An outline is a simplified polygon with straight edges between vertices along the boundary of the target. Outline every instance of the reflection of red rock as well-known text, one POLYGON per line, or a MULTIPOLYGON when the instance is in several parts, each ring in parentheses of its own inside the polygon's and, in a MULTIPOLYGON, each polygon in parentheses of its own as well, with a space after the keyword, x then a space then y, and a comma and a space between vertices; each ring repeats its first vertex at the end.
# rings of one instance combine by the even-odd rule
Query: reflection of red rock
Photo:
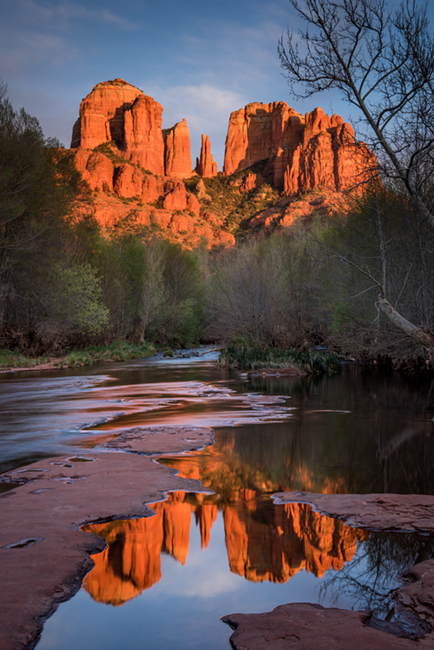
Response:
POLYGON ((156 515, 148 518, 111 522, 107 524, 90 524, 82 529, 97 534, 107 540, 109 546, 101 553, 94 556, 95 567, 87 576, 84 585, 86 589, 96 601, 120 606, 160 580, 161 576, 160 554, 167 551, 184 566, 188 555, 191 518, 192 512, 196 511, 196 520, 200 525, 202 548, 208 547, 211 528, 217 517, 217 506, 212 503, 203 503, 196 505, 185 501, 187 493, 179 491, 170 493, 167 501, 153 505, 156 515))
MULTIPOLYGON (((331 568, 337 570, 354 557, 357 541, 366 539, 369 534, 344 526, 341 521, 314 513, 311 507, 303 504, 267 505, 257 499, 257 492, 246 487, 232 492, 232 501, 223 506, 226 544, 230 570, 254 582, 267 581, 284 583, 303 568, 320 577, 331 568)), ((88 525, 83 530, 95 533, 106 539, 109 545, 103 553, 93 556, 95 568, 86 578, 85 587, 95 600, 120 606, 161 579, 160 554, 165 551, 185 566, 189 549, 191 516, 193 512, 200 529, 202 550, 209 545, 211 528, 216 520, 218 511, 217 503, 205 495, 192 496, 180 491, 171 493, 168 500, 153 505, 156 515, 149 518, 88 525)))
POLYGON ((157 503, 154 507, 157 512, 164 512, 164 518, 163 522, 164 530, 164 542, 163 549, 172 555, 178 561, 183 565, 185 565, 189 547, 189 540, 192 509, 191 504, 184 502, 185 492, 176 492, 171 494, 170 502, 157 503))
POLYGON ((337 570, 343 567, 344 563, 351 560, 355 553, 357 540, 366 538, 366 534, 343 525, 340 521, 322 516, 313 512, 309 506, 298 504, 296 508, 286 506, 270 510, 270 518, 265 520, 255 515, 258 510, 258 505, 254 510, 239 503, 236 508, 228 506, 224 507, 224 516, 227 552, 231 571, 255 582, 260 581, 285 582, 302 569, 312 572, 316 577, 321 577, 331 568, 337 570))
POLYGON ((85 579, 84 586, 94 600, 118 606, 133 598, 160 580, 161 576, 160 557, 164 533, 162 522, 164 514, 158 513, 155 517, 112 522, 108 524, 93 524, 86 526, 84 530, 95 533, 103 537, 108 543, 108 547, 100 554, 93 556, 95 566, 85 579))

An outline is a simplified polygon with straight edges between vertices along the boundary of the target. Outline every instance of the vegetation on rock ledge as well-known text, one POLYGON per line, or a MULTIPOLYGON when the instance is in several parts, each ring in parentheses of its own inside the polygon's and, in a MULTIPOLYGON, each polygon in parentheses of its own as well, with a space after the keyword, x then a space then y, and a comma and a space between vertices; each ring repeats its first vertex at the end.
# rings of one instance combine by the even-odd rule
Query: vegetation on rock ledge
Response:
POLYGON ((271 369, 300 371, 307 374, 329 374, 340 369, 339 359, 336 355, 318 351, 305 351, 291 349, 267 348, 254 347, 247 345, 240 345, 232 344, 221 351, 219 362, 224 366, 245 370, 271 369))

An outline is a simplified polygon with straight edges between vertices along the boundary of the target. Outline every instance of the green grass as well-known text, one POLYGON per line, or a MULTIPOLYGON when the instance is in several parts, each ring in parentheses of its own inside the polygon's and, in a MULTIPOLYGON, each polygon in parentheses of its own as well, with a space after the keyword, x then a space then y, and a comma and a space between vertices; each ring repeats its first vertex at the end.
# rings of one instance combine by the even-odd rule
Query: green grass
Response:
POLYGON ((122 361, 134 358, 146 358, 152 356, 155 352, 155 348, 149 343, 130 343, 126 341, 116 341, 106 346, 90 346, 83 350, 72 351, 58 364, 62 366, 75 367, 86 365, 91 365, 96 361, 122 361))
POLYGON ((49 362, 51 360, 47 357, 30 358, 20 353, 7 350, 0 350, 0 369, 2 369, 32 367, 49 362))
POLYGON ((329 374, 339 369, 339 360, 336 355, 320 352, 312 351, 304 352, 292 349, 265 348, 231 345, 222 350, 219 360, 222 365, 245 370, 253 370, 261 368, 292 369, 301 370, 309 374, 329 374))
MULTIPOLYGON (((57 367, 78 367, 91 365, 96 361, 122 361, 134 358, 144 358, 152 356, 155 352, 155 348, 149 343, 130 343, 126 341, 117 341, 105 346, 90 346, 82 350, 73 350, 54 364, 57 367)), ((34 358, 28 357, 20 353, 0 349, 0 369, 4 369, 33 367, 50 362, 50 357, 40 357, 34 358)))

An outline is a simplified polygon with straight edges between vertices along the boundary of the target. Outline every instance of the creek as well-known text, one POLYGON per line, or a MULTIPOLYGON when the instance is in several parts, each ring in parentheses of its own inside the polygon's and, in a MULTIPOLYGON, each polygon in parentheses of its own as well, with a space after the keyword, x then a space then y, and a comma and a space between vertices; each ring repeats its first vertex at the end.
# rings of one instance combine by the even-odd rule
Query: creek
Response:
POLYGON ((319 515, 303 504, 274 505, 269 495, 284 490, 336 493, 369 493, 376 492, 434 494, 434 383, 353 365, 344 367, 340 374, 322 378, 252 377, 217 367, 214 353, 188 359, 150 359, 71 370, 7 374, 0 377, 0 472, 9 471, 41 458, 82 452, 111 439, 124 429, 150 425, 213 426, 216 444, 198 452, 163 458, 159 461, 175 468, 181 476, 198 479, 215 494, 170 493, 167 500, 150 506, 156 513, 152 517, 88 525, 85 529, 98 533, 109 542, 105 551, 93 557, 96 567, 88 574, 80 591, 47 621, 37 650, 148 648, 165 650, 194 648, 229 649, 230 629, 219 620, 225 613, 266 611, 286 602, 312 602, 351 609, 373 609, 379 617, 394 618, 388 592, 398 585, 398 575, 417 562, 434 556, 434 539, 415 535, 370 533, 345 526, 342 522, 319 515))

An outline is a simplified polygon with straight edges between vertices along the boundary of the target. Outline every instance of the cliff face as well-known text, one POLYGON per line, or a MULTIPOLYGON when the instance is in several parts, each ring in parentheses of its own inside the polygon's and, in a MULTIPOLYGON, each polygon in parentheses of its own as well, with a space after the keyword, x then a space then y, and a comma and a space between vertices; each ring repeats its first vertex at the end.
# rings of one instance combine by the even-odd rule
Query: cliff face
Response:
POLYGON ((367 179, 375 170, 375 158, 364 144, 356 144, 352 127, 335 114, 331 118, 319 108, 303 116, 281 102, 267 104, 253 103, 231 114, 229 123, 225 154, 224 173, 228 175, 242 171, 261 161, 267 161, 265 171, 276 187, 282 187, 286 195, 294 195, 319 187, 329 191, 343 192, 352 188, 367 179))
POLYGON ((163 130, 163 134, 165 145, 165 172, 167 176, 182 178, 189 178, 192 174, 192 168, 189 130, 185 118, 170 129, 163 130))
POLYGON ((163 107, 151 97, 147 96, 140 90, 121 79, 97 84, 91 92, 82 102, 80 108, 80 116, 74 126, 71 143, 71 148, 79 147, 92 149, 106 142, 115 141, 126 158, 155 174, 174 176, 184 178, 192 176, 189 130, 185 120, 177 124, 171 129, 161 131, 163 107))

